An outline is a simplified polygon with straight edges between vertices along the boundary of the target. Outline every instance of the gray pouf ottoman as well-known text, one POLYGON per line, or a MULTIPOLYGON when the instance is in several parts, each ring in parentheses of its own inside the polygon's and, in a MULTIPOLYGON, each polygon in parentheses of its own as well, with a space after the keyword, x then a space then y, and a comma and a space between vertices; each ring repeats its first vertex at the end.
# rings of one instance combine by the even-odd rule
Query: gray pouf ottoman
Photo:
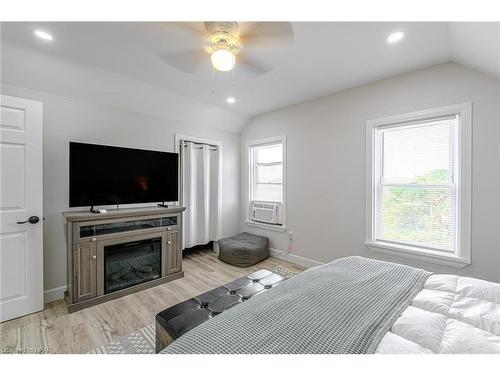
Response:
POLYGON ((269 240, 267 237, 255 235, 245 232, 243 232, 235 236, 219 240, 219 259, 223 261, 238 267, 247 267, 255 264, 269 257, 269 240))

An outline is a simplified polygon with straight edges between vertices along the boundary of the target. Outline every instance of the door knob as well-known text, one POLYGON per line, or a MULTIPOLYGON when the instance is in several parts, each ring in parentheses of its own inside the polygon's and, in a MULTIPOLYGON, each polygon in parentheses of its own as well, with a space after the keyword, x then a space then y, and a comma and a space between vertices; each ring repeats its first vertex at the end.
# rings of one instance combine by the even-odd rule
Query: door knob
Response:
POLYGON ((23 224, 27 223, 34 224, 38 223, 40 219, 39 218, 38 216, 32 216, 27 219, 29 220, 18 222, 16 223, 19 224, 23 224))

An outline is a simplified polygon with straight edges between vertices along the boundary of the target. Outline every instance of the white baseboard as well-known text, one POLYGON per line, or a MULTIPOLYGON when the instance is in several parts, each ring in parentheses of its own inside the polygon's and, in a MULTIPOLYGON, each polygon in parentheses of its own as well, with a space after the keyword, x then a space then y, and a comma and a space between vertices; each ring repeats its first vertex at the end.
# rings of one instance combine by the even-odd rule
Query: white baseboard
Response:
POLYGON ((323 264, 325 263, 321 262, 308 258, 293 254, 279 254, 282 253, 278 250, 271 248, 270 247, 270 252, 272 257, 274 257, 285 260, 292 263, 308 268, 318 266, 323 264))
POLYGON ((48 303, 54 301, 64 298, 64 294, 67 289, 67 285, 64 285, 59 287, 47 290, 44 291, 44 303, 48 303))

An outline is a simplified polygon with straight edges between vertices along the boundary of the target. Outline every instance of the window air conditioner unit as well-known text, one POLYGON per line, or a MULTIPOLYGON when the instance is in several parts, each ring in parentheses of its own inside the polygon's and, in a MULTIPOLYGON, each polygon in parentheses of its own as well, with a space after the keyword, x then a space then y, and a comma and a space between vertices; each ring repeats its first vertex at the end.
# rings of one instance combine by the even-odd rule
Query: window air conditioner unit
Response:
POLYGON ((262 202, 258 202, 254 201, 250 203, 251 215, 251 221, 269 224, 280 225, 281 223, 281 205, 278 203, 262 202))

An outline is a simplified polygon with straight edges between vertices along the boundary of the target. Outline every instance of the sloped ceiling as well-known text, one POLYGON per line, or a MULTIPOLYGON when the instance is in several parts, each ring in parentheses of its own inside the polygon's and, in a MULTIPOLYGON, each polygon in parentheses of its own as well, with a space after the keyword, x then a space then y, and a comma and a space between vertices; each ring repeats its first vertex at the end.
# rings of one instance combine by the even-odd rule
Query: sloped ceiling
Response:
POLYGON ((500 23, 465 23, 449 23, 449 34, 451 50, 450 51, 450 60, 468 67, 477 70, 495 77, 500 80, 500 23))
MULTIPOLYGON (((15 49, 33 50, 48 56, 107 71, 144 84, 184 96, 239 116, 236 121, 300 102, 392 76, 437 64, 452 61, 500 78, 500 23, 377 23, 300 22, 292 24, 294 35, 293 43, 271 48, 263 46, 258 50, 260 59, 275 66, 269 73, 256 77, 243 76, 236 68, 235 73, 216 73, 215 78, 215 95, 213 91, 212 72, 208 54, 206 66, 196 74, 188 74, 174 68, 161 59, 162 54, 175 52, 197 43, 196 38, 172 23, 6 23, 2 24, 2 60, 7 62, 15 49), (387 35, 396 30, 404 30, 406 37, 400 42, 390 46, 386 41, 387 35), (39 28, 53 33, 54 41, 50 43, 35 38, 32 31, 39 28), (237 102, 232 105, 226 103, 227 96, 234 96, 237 102)), ((9 83, 9 71, 2 69, 2 81, 9 83)), ((12 58, 9 65, 14 70, 12 58)), ((242 127, 239 123, 234 130, 242 127)))

